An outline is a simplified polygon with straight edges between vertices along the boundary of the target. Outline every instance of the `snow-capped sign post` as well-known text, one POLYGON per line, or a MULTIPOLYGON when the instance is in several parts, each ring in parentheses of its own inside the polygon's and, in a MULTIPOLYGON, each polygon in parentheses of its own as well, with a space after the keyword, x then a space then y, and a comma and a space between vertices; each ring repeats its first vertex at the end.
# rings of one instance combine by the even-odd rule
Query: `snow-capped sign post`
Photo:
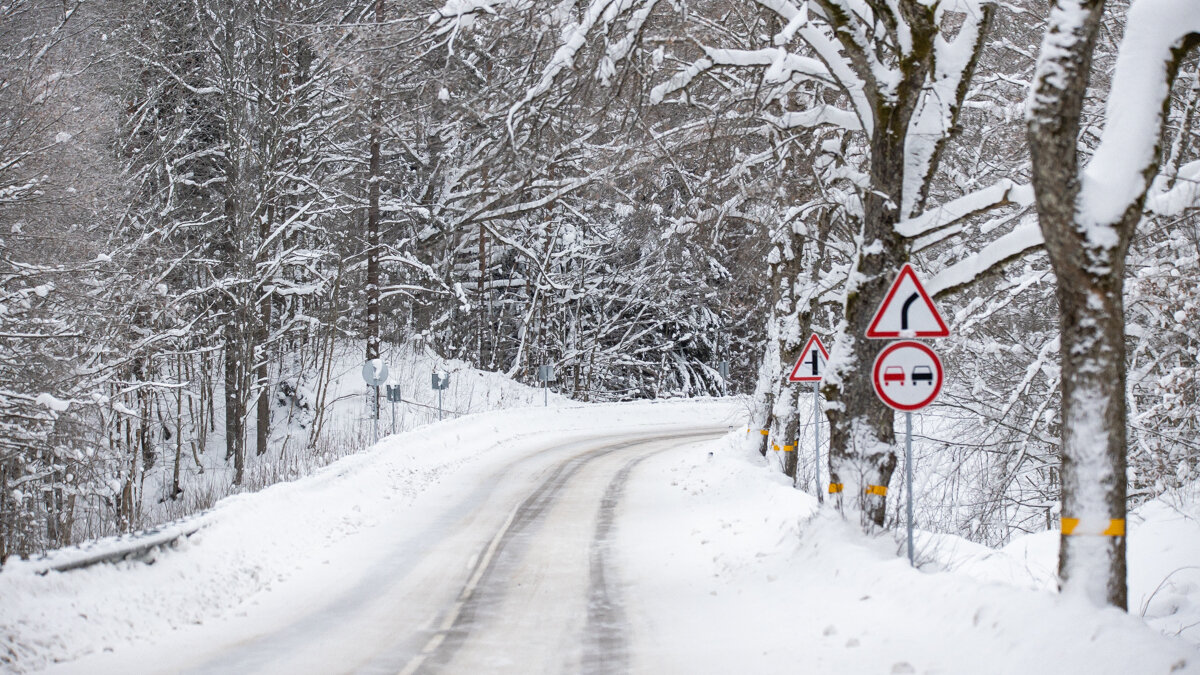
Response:
POLYGON ((443 409, 442 392, 449 388, 450 378, 450 373, 443 371, 433 371, 431 379, 431 387, 438 392, 438 399, 439 421, 443 419, 443 409))
POLYGON ((373 436, 374 442, 378 442, 379 401, 378 388, 386 382, 388 375, 388 365, 381 359, 370 359, 365 362, 362 371, 363 378, 367 385, 375 389, 371 398, 373 409, 373 436))
POLYGON ((818 335, 814 333, 801 351, 801 355, 788 377, 789 382, 813 382, 813 391, 814 453, 815 458, 814 473, 815 486, 818 499, 822 499, 821 488, 820 467, 821 463, 820 444, 819 384, 824 374, 829 355, 818 335))
POLYGON ((387 364, 380 359, 372 359, 365 362, 362 371, 363 378, 367 385, 374 387, 378 387, 382 385, 386 382, 389 372, 387 364))
MULTIPOLYGON (((940 359, 930 346, 912 339, 901 339, 886 346, 875 359, 871 373, 874 390, 880 400, 890 407, 905 413, 906 440, 905 445, 908 555, 910 564, 914 563, 913 538, 912 435, 912 412, 930 404, 940 393, 944 380, 944 370, 940 359)), ((950 336, 949 328, 910 263, 905 263, 876 311, 865 336, 874 339, 899 338, 941 338, 950 336)))

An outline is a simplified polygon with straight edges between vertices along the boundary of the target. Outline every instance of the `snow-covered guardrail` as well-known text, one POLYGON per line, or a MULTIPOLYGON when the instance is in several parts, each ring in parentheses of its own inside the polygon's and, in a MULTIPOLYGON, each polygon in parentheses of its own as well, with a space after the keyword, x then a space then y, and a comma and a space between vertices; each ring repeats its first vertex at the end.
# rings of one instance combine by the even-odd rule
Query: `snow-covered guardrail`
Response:
POLYGON ((174 545, 180 540, 191 536, 208 524, 210 514, 206 512, 131 534, 105 538, 74 547, 70 547, 53 551, 41 557, 25 561, 19 560, 9 560, 0 571, 22 566, 40 575, 53 571, 64 572, 100 564, 132 560, 139 560, 149 564, 154 562, 154 552, 174 545))

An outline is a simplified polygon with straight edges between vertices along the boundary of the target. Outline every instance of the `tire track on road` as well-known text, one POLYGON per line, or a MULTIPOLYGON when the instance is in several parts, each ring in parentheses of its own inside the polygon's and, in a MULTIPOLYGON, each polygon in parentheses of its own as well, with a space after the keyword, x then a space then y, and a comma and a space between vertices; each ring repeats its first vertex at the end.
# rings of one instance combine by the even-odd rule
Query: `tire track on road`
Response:
MULTIPOLYGON (((455 602, 434 624, 435 631, 420 652, 399 671, 400 675, 416 675, 441 671, 453 661, 455 655, 470 637, 479 610, 490 601, 497 602, 510 590, 498 575, 499 559, 513 554, 512 545, 536 524, 555 502, 571 479, 589 464, 621 450, 658 442, 713 437, 713 432, 641 438, 587 451, 564 461, 510 512, 503 524, 482 551, 455 602)), ((608 582, 605 571, 604 548, 613 528, 615 509, 630 471, 645 459, 668 448, 664 448, 626 463, 610 481, 600 505, 599 518, 589 551, 588 617, 584 640, 584 671, 588 673, 622 672, 622 666, 628 659, 623 630, 623 618, 615 591, 608 582)))

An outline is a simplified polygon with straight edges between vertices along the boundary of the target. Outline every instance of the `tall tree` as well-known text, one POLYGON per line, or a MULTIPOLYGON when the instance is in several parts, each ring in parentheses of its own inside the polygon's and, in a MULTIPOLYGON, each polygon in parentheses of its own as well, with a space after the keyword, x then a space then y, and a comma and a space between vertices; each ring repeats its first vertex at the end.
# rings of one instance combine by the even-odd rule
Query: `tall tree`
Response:
POLYGON ((1126 608, 1126 392, 1124 283, 1126 254, 1159 166, 1166 103, 1181 59, 1200 42, 1200 9, 1194 3, 1177 0, 1137 0, 1130 9, 1115 71, 1101 144, 1082 172, 1078 144, 1081 116, 1104 6, 1104 0, 1054 0, 1029 101, 1028 133, 1040 226, 1057 279, 1062 364, 1062 530, 1059 571, 1064 593, 1126 608))

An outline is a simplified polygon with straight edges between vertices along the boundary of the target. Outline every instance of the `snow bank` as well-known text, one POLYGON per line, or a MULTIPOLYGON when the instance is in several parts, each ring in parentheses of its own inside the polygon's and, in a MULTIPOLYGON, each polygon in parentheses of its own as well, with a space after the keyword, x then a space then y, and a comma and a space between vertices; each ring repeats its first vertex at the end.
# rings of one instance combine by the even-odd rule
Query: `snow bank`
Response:
MULTIPOLYGON (((639 469, 640 479, 627 487, 625 509, 662 515, 624 525, 618 532, 627 616, 648 638, 633 647, 635 672, 752 673, 1139 673, 1200 672, 1200 652, 1185 640, 1160 634, 1136 616, 1071 601, 1052 592, 1056 533, 1035 534, 998 551, 954 537, 923 535, 920 547, 928 560, 930 546, 939 558, 919 571, 908 567, 899 538, 887 533, 868 538, 828 508, 818 509, 813 497, 797 491, 746 452, 736 435, 712 456, 667 454, 646 461, 639 469)), ((1199 561, 1196 521, 1177 510, 1166 513, 1155 507, 1139 510, 1143 523, 1130 531, 1132 598, 1152 587, 1147 584, 1183 561, 1199 561)), ((1150 615, 1176 607, 1173 622, 1185 623, 1198 595, 1194 583, 1175 574, 1172 589, 1158 591, 1146 616, 1151 625, 1172 634, 1177 630, 1150 615)))

